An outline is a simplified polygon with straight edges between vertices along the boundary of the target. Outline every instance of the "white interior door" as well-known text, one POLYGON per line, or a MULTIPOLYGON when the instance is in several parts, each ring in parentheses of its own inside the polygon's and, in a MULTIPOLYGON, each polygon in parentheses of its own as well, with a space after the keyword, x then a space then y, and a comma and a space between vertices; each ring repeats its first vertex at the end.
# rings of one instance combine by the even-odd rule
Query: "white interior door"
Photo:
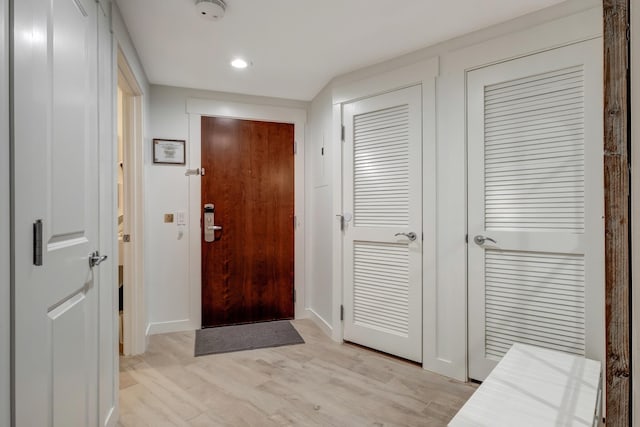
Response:
POLYGON ((17 426, 40 426, 81 427, 98 425, 97 393, 98 389, 98 301, 93 269, 89 266, 89 254, 98 248, 98 211, 97 46, 97 3, 93 0, 21 0, 14 2, 14 63, 14 173, 15 285, 14 302, 15 420, 17 426), (34 250, 34 224, 38 219, 42 225, 42 265, 38 265, 34 250))
POLYGON ((469 377, 482 381, 514 342, 519 342, 554 349, 602 360, 604 348, 604 304, 602 104, 601 40, 592 40, 468 72, 468 101, 469 317, 469 377))
POLYGON ((422 208, 421 159, 422 119, 421 86, 416 86, 344 104, 343 122, 345 127, 344 150, 344 198, 345 220, 344 237, 344 339, 356 343, 418 362, 422 361, 422 208))

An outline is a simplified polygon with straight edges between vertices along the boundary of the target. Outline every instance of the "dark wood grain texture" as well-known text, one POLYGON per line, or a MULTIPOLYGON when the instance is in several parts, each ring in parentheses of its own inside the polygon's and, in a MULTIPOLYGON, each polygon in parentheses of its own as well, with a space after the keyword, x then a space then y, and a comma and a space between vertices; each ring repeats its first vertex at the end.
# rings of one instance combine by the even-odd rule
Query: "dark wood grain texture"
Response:
POLYGON ((216 234, 216 242, 206 243, 202 239, 202 323, 204 327, 290 318, 294 316, 293 294, 294 284, 294 184, 293 125, 222 118, 202 117, 202 165, 206 173, 202 178, 202 203, 213 203, 215 207, 215 222, 224 229, 216 234))
POLYGON ((631 387, 630 380, 630 274, 629 239, 629 174, 628 164, 629 122, 628 73, 629 55, 627 33, 629 18, 629 0, 603 0, 604 26, 604 169, 605 201, 605 271, 606 373, 606 426, 630 426, 631 387))

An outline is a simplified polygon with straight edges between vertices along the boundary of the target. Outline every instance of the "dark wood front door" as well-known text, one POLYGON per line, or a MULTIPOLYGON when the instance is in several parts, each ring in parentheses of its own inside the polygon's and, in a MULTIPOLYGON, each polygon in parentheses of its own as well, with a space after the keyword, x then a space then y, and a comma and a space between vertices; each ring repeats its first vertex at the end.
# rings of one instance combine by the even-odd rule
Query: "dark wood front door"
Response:
POLYGON ((202 229, 202 326, 207 327, 281 319, 294 318, 294 262, 294 126, 290 124, 272 123, 223 118, 202 117, 202 163, 205 173, 202 177, 201 204, 214 204, 215 225, 223 227, 215 235, 214 242, 206 242, 204 238, 205 222, 202 229))

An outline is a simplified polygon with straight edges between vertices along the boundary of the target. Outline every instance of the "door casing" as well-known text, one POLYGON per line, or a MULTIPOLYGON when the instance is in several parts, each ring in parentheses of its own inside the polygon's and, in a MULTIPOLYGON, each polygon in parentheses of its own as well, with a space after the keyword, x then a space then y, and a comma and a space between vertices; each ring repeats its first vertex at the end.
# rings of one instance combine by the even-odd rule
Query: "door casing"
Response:
MULTIPOLYGON (((590 131, 584 138, 584 167, 585 173, 584 184, 586 193, 584 203, 584 233, 573 234, 566 231, 555 235, 562 235, 561 241, 567 245, 563 248, 547 243, 550 239, 543 232, 531 233, 531 228, 525 232, 502 229, 486 231, 486 236, 492 236, 499 240, 513 241, 516 233, 525 233, 529 245, 497 247, 515 251, 530 247, 527 251, 547 253, 576 254, 583 250, 586 280, 585 285, 585 302, 586 356, 604 360, 604 339, 598 340, 600 336, 604 337, 604 303, 600 304, 604 299, 603 288, 597 286, 598 278, 604 281, 604 264, 597 264, 605 258, 601 252, 603 231, 601 236, 593 232, 603 228, 601 215, 603 199, 600 191, 592 189, 603 185, 602 176, 602 163, 598 153, 602 150, 597 144, 602 124, 598 123, 599 117, 597 108, 584 108, 585 131, 590 131)), ((487 73, 513 67, 517 70, 528 68, 521 61, 531 60, 542 66, 530 71, 532 75, 564 68, 573 65, 583 64, 587 74, 585 78, 586 106, 601 104, 600 92, 592 88, 599 83, 598 75, 601 67, 593 53, 601 51, 599 40, 590 40, 570 45, 549 49, 517 59, 501 61, 490 66, 495 68, 479 67, 473 70, 480 73, 487 73)), ((484 226, 484 222, 468 215, 469 242, 467 247, 468 259, 468 286, 471 286, 471 280, 483 275, 483 271, 477 274, 480 264, 472 264, 484 250, 473 242, 473 238, 484 226)), ((472 305, 474 302, 471 297, 468 302, 469 334, 469 352, 473 351, 473 342, 480 342, 478 331, 478 322, 471 323, 481 312, 484 320, 484 310, 472 305)), ((470 191, 467 197, 467 212, 484 202, 484 194, 477 191, 470 191)), ((478 165, 469 167, 471 161, 478 159, 477 146, 467 150, 473 154, 467 157, 467 171, 478 169, 478 165)), ((478 292, 472 288, 469 288, 469 296, 478 292)), ((468 88, 474 87, 468 75, 468 88)), ((472 104, 467 93, 467 106, 472 104)), ((503 79, 509 82, 513 76, 508 76, 503 79)), ((471 181, 466 188, 474 189, 471 181)), ((472 139, 468 135, 467 144, 472 139)), ((475 179, 468 174, 468 179, 475 179)), ((476 367, 483 364, 476 362, 476 367)), ((472 377, 479 380, 484 378, 472 377)))
MULTIPOLYGON (((422 87, 418 85, 343 104, 344 139, 343 144, 343 204, 345 211, 342 219, 344 256, 343 267, 343 336, 348 340, 417 362, 422 362, 422 251, 423 235, 422 224, 422 87), (356 128, 359 116, 368 116, 370 121, 379 111, 391 111, 401 106, 407 107, 406 148, 407 158, 405 163, 408 182, 404 185, 397 183, 397 174, 385 181, 385 186, 404 187, 408 193, 406 211, 404 207, 397 208, 393 215, 385 214, 380 210, 372 210, 370 205, 361 207, 372 222, 361 224, 358 216, 356 166, 359 137, 356 128), (382 270, 378 265, 389 256, 397 256, 400 263, 406 261, 406 280, 401 279, 402 271, 384 280, 386 285, 396 279, 395 285, 403 288, 406 284, 407 299, 388 304, 379 300, 376 291, 384 291, 386 286, 381 283, 374 285, 375 277, 357 279, 358 273, 379 269, 370 276, 388 273, 387 268, 392 268, 392 263, 382 270), (382 316, 362 313, 361 321, 357 322, 358 306, 355 293, 359 286, 366 304, 374 304, 382 316), (406 324, 390 313, 401 308, 407 308, 406 324), (407 214, 407 224, 392 225, 388 222, 397 221, 396 214, 407 214), (407 236, 398 236, 397 232, 413 233, 417 235, 412 242, 407 236), (364 269, 357 268, 356 252, 360 254, 364 269), (389 328, 406 326, 406 336, 400 330, 392 331, 389 328)), ((365 187, 368 195, 374 194, 381 199, 394 200, 376 191, 380 189, 380 173, 367 175, 365 187)), ((385 147, 380 147, 379 140, 373 149, 362 148, 365 158, 372 155, 375 159, 385 147)), ((361 167, 388 165, 386 156, 383 161, 375 160, 360 163, 361 167)), ((393 122, 404 114, 396 110, 395 120, 386 119, 390 126, 398 126, 393 122)), ((394 142, 394 154, 398 154, 397 143, 403 139, 385 137, 394 142)), ((377 139, 384 138, 384 132, 375 134, 377 139)), ((395 174, 404 169, 400 166, 393 170, 395 174)), ((365 133, 371 135, 370 123, 365 133)), ((360 147, 368 147, 367 142, 360 147)), ((373 120, 386 120, 379 117, 373 120)))
MULTIPOLYGON (((295 188, 294 192, 296 225, 294 240, 294 259, 295 319, 308 316, 305 303, 305 225, 304 192, 305 180, 304 171, 306 110, 302 108, 250 104, 239 102, 193 98, 188 98, 186 108, 189 119, 189 129, 187 163, 187 169, 201 168, 201 116, 210 116, 271 122, 290 123, 294 125, 294 140, 296 144, 296 153, 294 161, 295 179, 295 188)), ((189 231, 189 288, 190 292, 189 305, 189 318, 180 326, 186 328, 199 329, 201 325, 201 231, 199 226, 190 226, 189 231)), ((189 224, 199 224, 202 210, 201 189, 201 179, 197 176, 189 176, 189 224)), ((154 332, 162 332, 161 328, 156 328, 154 332)))
MULTIPOLYGON (((126 266, 123 280, 125 284, 124 288, 123 325, 124 335, 123 352, 126 356, 144 353, 146 346, 146 311, 144 277, 144 255, 143 251, 144 233, 144 202, 143 198, 144 184, 144 161, 143 116, 142 110, 143 100, 142 90, 120 46, 117 47, 117 85, 121 87, 123 92, 123 107, 124 169, 125 179, 124 183, 125 207, 124 216, 125 234, 131 235, 131 241, 126 244, 123 262, 126 266)), ((117 209, 113 215, 117 217, 117 209)))
MULTIPOLYGON (((349 102, 417 85, 422 85, 422 218, 424 238, 422 259, 423 273, 422 279, 423 347, 423 368, 438 371, 438 349, 436 345, 436 277, 436 169, 436 81, 440 65, 438 57, 432 57, 415 64, 350 83, 334 87, 332 99, 333 107, 333 130, 332 137, 333 141, 341 141, 342 129, 343 104, 349 102)), ((343 302, 343 261, 344 257, 343 238, 338 216, 335 220, 332 232, 333 242, 333 291, 332 316, 333 322, 331 330, 332 339, 339 342, 343 340, 343 329, 340 317, 340 309, 343 302)), ((333 162, 334 166, 332 178, 333 200, 333 213, 337 216, 343 213, 343 179, 342 175, 343 153, 341 148, 333 150, 333 162)))
POLYGON ((9 0, 0 0, 0 101, 0 127, 1 131, 0 140, 0 296, 0 415, 0 425, 11 425, 11 330, 11 269, 11 212, 13 208, 10 195, 11 165, 10 154, 9 99, 9 0))

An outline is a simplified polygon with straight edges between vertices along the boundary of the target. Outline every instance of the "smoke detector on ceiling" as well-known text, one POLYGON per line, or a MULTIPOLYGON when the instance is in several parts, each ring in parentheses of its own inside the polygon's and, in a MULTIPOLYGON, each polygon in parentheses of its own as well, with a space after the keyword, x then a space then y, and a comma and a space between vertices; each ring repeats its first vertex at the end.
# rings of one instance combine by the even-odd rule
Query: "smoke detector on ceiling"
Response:
POLYGON ((221 0, 197 0, 196 5, 197 13, 203 18, 208 20, 215 21, 221 19, 224 15, 226 9, 226 5, 225 1, 221 0))

